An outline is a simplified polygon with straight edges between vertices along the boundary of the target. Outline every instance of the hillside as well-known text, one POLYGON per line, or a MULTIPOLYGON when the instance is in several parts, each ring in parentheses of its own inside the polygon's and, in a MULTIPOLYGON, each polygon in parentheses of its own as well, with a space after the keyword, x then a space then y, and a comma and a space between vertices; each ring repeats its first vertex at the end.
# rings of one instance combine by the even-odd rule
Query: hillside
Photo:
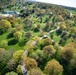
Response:
POLYGON ((2 12, 2 10, 7 11, 11 10, 12 11, 16 11, 20 12, 20 15, 18 16, 13 15, 13 17, 1 17, 0 15, 0 75, 38 75, 76 75, 76 9, 66 7, 50 4, 43 3, 37 2, 25 2, 23 3, 19 2, 22 4, 15 3, 17 4, 8 5, 6 9, 5 7, 0 9, 2 12), (27 74, 24 74, 25 73, 27 74))

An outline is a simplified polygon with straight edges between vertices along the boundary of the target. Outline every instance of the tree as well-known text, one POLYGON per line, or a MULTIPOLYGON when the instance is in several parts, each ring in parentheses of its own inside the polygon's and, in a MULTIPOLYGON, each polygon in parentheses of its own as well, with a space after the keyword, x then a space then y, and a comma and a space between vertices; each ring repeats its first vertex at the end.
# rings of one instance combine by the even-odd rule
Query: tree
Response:
POLYGON ((45 38, 43 42, 44 46, 51 45, 52 43, 51 39, 47 38, 46 39, 45 38))
POLYGON ((13 59, 12 59, 8 61, 7 66, 7 70, 8 68, 11 72, 13 70, 14 72, 17 64, 15 60, 13 59))
POLYGON ((47 22, 44 28, 44 32, 45 30, 46 32, 50 30, 50 26, 51 27, 49 22, 47 22))
POLYGON ((21 65, 18 65, 16 69, 18 74, 21 75, 22 75, 22 72, 21 65))
POLYGON ((31 68, 36 68, 37 67, 37 63, 36 60, 33 59, 28 57, 23 57, 23 61, 26 66, 24 66, 28 69, 27 70, 33 69, 31 68))
POLYGON ((6 20, 1 20, 0 23, 0 30, 1 28, 3 32, 6 32, 11 26, 10 22, 6 20))
POLYGON ((71 28, 71 33, 72 35, 76 35, 76 28, 71 28))
POLYGON ((24 24, 25 24, 24 28, 27 30, 31 29, 32 25, 32 21, 28 19, 26 19, 25 21, 24 19, 24 24))
POLYGON ((6 71, 6 66, 8 62, 11 58, 12 54, 8 51, 4 50, 6 49, 0 48, 0 69, 1 75, 3 75, 6 71))
POLYGON ((36 50, 38 51, 32 53, 31 55, 30 53, 30 57, 36 59, 34 60, 38 61, 38 63, 43 61, 44 57, 45 57, 43 53, 44 52, 40 50, 36 50))
POLYGON ((22 37, 22 33, 19 31, 15 32, 14 35, 15 39, 19 41, 22 37))
POLYGON ((8 42, 6 40, 2 40, 0 43, 0 47, 5 48, 7 45, 8 47, 8 42))
POLYGON ((17 62, 20 60, 24 52, 24 50, 17 50, 19 51, 15 51, 13 54, 13 59, 17 62))
POLYGON ((74 52, 74 47, 70 46, 66 45, 68 46, 65 46, 61 54, 62 58, 63 59, 68 62, 72 59, 74 52))
POLYGON ((70 65, 70 71, 72 74, 70 75, 75 75, 76 73, 76 50, 74 54, 74 55, 70 62, 69 67, 70 65))
POLYGON ((18 65, 16 69, 18 74, 20 75, 24 75, 22 73, 21 65, 18 65))
POLYGON ((5 74, 6 75, 18 75, 16 72, 12 71, 5 74))
POLYGON ((50 61, 46 64, 44 71, 47 75, 62 75, 63 71, 63 69, 62 65, 58 64, 60 63, 54 59, 50 61))
POLYGON ((65 30, 66 29, 66 25, 65 22, 61 22, 60 25, 59 31, 60 30, 65 30))
POLYGON ((23 25, 19 24, 14 27, 15 29, 16 27, 16 31, 24 30, 23 29, 23 25))
POLYGON ((25 36, 28 40, 30 38, 32 34, 30 33, 32 32, 26 32, 25 36))
POLYGON ((61 15, 57 15, 59 16, 56 16, 55 21, 56 22, 64 21, 63 17, 61 15))
POLYGON ((75 65, 73 65, 75 60, 74 59, 75 54, 74 56, 75 52, 76 54, 75 49, 76 46, 75 43, 72 42, 68 44, 64 46, 64 47, 61 53, 60 58, 61 56, 61 61, 60 61, 64 68, 64 74, 72 75, 72 72, 74 68, 73 66, 75 65))
POLYGON ((0 0, 0 12, 2 9, 3 11, 5 7, 6 8, 8 6, 9 2, 10 1, 12 0, 0 0))
POLYGON ((29 71, 29 75, 44 75, 42 71, 38 68, 34 68, 29 71))
POLYGON ((36 44, 39 39, 35 38, 33 40, 29 40, 24 47, 24 49, 28 51, 29 53, 29 54, 33 52, 33 51, 36 47, 36 44))
POLYGON ((55 54, 56 51, 55 50, 53 46, 52 45, 48 45, 48 46, 43 47, 43 53, 48 57, 50 57, 55 54))

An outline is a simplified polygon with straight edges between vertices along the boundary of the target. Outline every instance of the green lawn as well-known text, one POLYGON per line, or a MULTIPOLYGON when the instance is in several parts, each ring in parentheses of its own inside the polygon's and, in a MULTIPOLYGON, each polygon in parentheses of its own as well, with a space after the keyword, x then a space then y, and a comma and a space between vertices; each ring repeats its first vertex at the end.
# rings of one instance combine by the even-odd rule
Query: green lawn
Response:
POLYGON ((56 32, 54 32, 53 40, 56 42, 59 42, 60 38, 60 34, 58 37, 56 34, 56 32))
MULTIPOLYGON (((4 48, 8 50, 9 49, 16 49, 14 50, 24 49, 24 47, 22 45, 21 48, 18 44, 17 42, 17 44, 8 46, 4 48)), ((10 29, 9 31, 1 35, 0 36, 0 42, 3 40, 7 40, 8 41, 12 39, 12 38, 7 39, 7 37, 11 31, 10 29)))

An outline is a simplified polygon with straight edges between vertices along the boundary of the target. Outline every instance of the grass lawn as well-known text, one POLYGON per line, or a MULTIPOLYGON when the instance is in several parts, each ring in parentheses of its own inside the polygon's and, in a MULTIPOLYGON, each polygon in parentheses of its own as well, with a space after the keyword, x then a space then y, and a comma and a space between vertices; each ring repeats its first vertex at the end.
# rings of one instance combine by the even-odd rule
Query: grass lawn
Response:
POLYGON ((7 32, 2 35, 0 35, 0 42, 3 40, 8 40, 7 37, 7 35, 11 32, 7 32))
POLYGON ((56 32, 54 32, 53 40, 56 42, 59 42, 60 38, 60 34, 58 37, 56 34, 56 32))
POLYGON ((18 44, 18 43, 14 45, 7 46, 6 49, 7 50, 11 49, 20 50, 24 49, 23 45, 21 48, 18 44))
MULTIPOLYGON (((17 42, 17 44, 8 46, 4 48, 8 50, 9 49, 16 49, 14 50, 24 49, 24 47, 23 46, 19 46, 17 42)), ((12 38, 7 39, 7 37, 11 31, 10 29, 9 31, 1 35, 0 36, 0 42, 3 40, 7 40, 8 41, 12 39, 12 38)))

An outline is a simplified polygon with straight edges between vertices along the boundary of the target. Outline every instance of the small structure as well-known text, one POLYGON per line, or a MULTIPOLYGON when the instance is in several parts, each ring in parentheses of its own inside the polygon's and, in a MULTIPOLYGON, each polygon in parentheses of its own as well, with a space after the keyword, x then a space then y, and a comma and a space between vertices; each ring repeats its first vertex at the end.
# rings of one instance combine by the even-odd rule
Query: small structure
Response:
POLYGON ((4 11, 0 13, 0 17, 13 17, 13 16, 17 17, 21 14, 19 12, 15 11, 4 11))

